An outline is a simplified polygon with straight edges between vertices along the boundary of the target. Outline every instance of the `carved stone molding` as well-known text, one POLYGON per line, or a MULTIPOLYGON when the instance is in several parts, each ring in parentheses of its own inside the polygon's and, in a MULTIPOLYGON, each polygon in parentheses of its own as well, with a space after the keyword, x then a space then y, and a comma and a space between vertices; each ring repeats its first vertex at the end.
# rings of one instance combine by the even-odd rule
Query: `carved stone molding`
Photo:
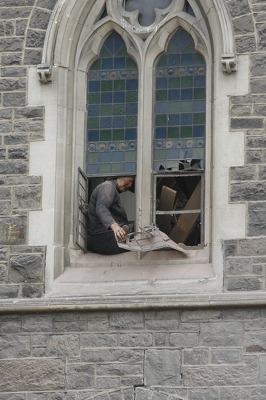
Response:
POLYGON ((222 58, 222 64, 223 72, 229 73, 236 72, 237 70, 237 61, 236 57, 233 53, 231 54, 222 54, 221 60, 222 58))
POLYGON ((52 81, 52 66, 49 64, 40 64, 38 65, 37 66, 37 72, 39 76, 40 82, 46 84, 52 81))

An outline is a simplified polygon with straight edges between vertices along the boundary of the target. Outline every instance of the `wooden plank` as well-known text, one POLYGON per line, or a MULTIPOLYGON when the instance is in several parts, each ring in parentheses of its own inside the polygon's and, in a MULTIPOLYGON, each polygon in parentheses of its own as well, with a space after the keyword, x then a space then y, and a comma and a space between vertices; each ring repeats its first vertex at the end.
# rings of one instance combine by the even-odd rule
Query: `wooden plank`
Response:
MULTIPOLYGON (((200 214, 199 212, 194 214, 181 214, 178 219, 175 226, 168 235, 174 242, 179 243, 184 243, 187 238, 192 230, 200 214)), ((188 201, 185 206, 183 210, 192 210, 201 208, 200 201, 201 203, 201 182, 199 182, 188 201)))
MULTIPOLYGON (((160 200, 158 208, 159 211, 170 211, 174 209, 174 205, 176 196, 176 191, 166 186, 163 186, 161 191, 160 200)), ((158 215, 156 219, 156 221, 161 231, 168 234, 171 228, 171 222, 172 216, 170 215, 158 215)))

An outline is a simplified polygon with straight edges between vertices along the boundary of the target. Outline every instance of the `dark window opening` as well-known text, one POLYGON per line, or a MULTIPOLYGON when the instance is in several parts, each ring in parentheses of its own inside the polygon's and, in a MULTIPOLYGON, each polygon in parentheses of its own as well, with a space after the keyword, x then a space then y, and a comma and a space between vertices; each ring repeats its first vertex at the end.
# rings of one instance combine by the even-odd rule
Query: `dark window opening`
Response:
POLYGON ((189 246, 197 246, 203 243, 202 220, 203 196, 203 176, 201 173, 187 172, 173 175, 168 175, 164 174, 155 176, 155 223, 158 228, 172 239, 175 243, 183 243, 189 246))

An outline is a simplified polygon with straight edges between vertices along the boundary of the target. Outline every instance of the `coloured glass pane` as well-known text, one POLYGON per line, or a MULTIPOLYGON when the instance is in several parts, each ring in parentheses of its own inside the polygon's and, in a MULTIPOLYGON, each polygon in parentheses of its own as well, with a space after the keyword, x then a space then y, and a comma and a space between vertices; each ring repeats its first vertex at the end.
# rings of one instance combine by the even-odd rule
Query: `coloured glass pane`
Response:
MULTIPOLYGON (((184 29, 178 29, 172 37, 168 45, 166 52, 157 61, 155 69, 155 105, 154 128, 154 171, 170 167, 178 169, 180 161, 193 156, 199 156, 201 166, 204 167, 204 161, 206 114, 206 68, 203 56, 196 51, 192 37, 184 29)), ((186 9, 191 9, 187 2, 186 9)))
POLYGON ((138 77, 138 70, 135 62, 127 53, 125 44, 120 36, 114 31, 105 41, 100 52, 99 58, 93 62, 88 72, 88 117, 87 125, 88 129, 87 164, 87 174, 91 176, 101 174, 106 175, 110 174, 132 173, 136 172, 137 123, 138 77))

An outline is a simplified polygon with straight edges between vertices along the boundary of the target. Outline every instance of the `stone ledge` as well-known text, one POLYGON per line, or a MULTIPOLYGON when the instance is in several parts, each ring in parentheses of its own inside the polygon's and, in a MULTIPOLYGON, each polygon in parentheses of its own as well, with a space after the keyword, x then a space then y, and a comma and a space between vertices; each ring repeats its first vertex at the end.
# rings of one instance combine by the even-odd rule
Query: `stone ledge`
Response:
POLYGON ((121 310, 125 309, 130 310, 139 309, 168 309, 173 308, 177 309, 196 308, 256 307, 261 306, 266 306, 266 296, 264 292, 260 292, 240 293, 203 294, 198 295, 194 294, 178 295, 140 295, 122 296, 118 295, 106 296, 70 297, 47 297, 40 299, 26 299, 0 300, 0 314, 9 313, 45 312, 64 311, 74 311, 121 310))

